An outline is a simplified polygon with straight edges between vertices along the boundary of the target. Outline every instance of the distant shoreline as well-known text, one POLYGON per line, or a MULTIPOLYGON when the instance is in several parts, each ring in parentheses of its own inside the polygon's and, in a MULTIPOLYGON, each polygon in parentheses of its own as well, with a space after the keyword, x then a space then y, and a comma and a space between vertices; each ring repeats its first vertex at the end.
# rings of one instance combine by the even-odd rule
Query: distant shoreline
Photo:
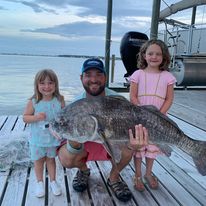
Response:
MULTIPOLYGON (((49 57, 61 57, 76 58, 90 58, 97 57, 95 58, 105 59, 105 57, 104 56, 100 56, 84 55, 73 55, 67 54, 57 55, 53 55, 37 54, 32 54, 16 53, 0 53, 0 55, 9 55, 13 56, 11 55, 20 56, 34 56, 49 57)), ((116 59, 121 59, 120 57, 116 57, 116 59)))

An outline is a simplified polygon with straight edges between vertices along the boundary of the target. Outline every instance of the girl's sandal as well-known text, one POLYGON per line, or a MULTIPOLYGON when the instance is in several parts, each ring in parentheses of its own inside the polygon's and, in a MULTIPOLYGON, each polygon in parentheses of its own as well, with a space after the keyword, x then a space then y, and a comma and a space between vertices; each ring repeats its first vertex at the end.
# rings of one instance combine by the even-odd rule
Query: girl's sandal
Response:
POLYGON ((158 186, 159 186, 157 177, 156 177, 152 175, 148 176, 144 176, 144 180, 145 184, 149 184, 148 185, 151 189, 155 189, 154 190, 158 188, 158 186))
POLYGON ((134 186, 137 191, 142 192, 145 190, 144 182, 143 181, 142 177, 134 177, 134 186))

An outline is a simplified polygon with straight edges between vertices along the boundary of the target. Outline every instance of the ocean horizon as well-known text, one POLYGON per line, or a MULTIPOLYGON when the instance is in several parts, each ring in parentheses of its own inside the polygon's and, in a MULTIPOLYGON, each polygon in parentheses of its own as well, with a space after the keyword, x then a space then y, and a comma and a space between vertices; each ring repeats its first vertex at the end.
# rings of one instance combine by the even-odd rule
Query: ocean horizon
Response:
MULTIPOLYGON (((21 115, 23 112, 29 98, 33 95, 34 83, 34 78, 36 74, 39 70, 48 68, 53 69, 56 73, 58 77, 59 81, 59 85, 61 94, 64 95, 67 104, 72 101, 75 97, 80 94, 83 90, 80 79, 81 69, 83 62, 90 56, 80 55, 78 59, 73 56, 69 57, 70 56, 64 57, 60 56, 47 55, 5 54, 1 54, 0 57, 0 115, 21 115)), ((115 70, 114 81, 119 82, 124 82, 124 73, 126 72, 121 61, 116 61, 115 66, 115 70)))

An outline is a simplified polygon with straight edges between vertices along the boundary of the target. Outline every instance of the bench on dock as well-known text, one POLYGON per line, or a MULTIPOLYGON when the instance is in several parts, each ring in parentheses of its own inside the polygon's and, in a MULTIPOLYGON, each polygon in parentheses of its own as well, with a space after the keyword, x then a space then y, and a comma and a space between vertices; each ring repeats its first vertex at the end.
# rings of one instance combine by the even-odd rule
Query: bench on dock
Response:
MULTIPOLYGON (((44 174, 46 194, 44 198, 37 198, 34 196, 35 184, 35 176, 33 166, 24 167, 22 166, 17 166, 12 169, 0 172, 0 206, 43 206, 47 205, 58 206, 66 206, 70 205, 77 206, 86 206, 90 205, 95 206, 127 205, 150 206, 163 206, 168 205, 174 206, 178 205, 185 206, 201 206, 206 205, 206 176, 201 176, 197 171, 191 157, 179 149, 174 147, 172 154, 169 158, 165 156, 159 156, 155 161, 153 168, 153 173, 159 180, 159 188, 156 190, 151 190, 146 184, 146 190, 143 192, 136 191, 133 186, 134 166, 132 161, 121 173, 121 177, 127 184, 132 192, 133 196, 132 200, 126 203, 119 201, 114 195, 106 183, 111 167, 110 161, 100 161, 88 162, 88 165, 91 169, 91 173, 89 183, 89 189, 82 193, 79 193, 73 190, 72 185, 72 181, 77 169, 66 169, 62 167, 57 158, 57 179, 61 186, 63 192, 61 196, 53 196, 53 195, 49 187, 49 182, 46 168, 44 174)), ((0 116, 0 140, 7 135, 7 139, 12 134, 28 130, 26 126, 22 120, 22 116, 0 116)), ((196 139, 206 139, 206 132, 191 125, 181 120, 171 116, 172 119, 177 122, 181 129, 189 136, 196 139)), ((145 170, 145 165, 143 165, 143 174, 145 170)))

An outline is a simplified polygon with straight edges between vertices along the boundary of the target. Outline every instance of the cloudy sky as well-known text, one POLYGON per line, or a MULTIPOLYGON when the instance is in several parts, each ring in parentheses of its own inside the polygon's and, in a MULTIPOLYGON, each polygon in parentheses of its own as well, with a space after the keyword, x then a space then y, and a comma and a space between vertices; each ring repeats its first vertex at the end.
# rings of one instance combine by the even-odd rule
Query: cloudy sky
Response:
MULTIPOLYGON (((39 54, 69 54, 104 55, 105 51, 105 39, 107 7, 107 0, 0 0, 0 53, 16 53, 39 54)), ((111 54, 115 54, 119 57, 119 48, 121 39, 124 34, 129 31, 137 31, 145 33, 149 36, 150 29, 152 8, 153 0, 145 0, 141 1, 137 0, 113 0, 113 12, 111 54)), ((175 14, 176 19, 190 24, 191 8, 189 10, 175 14)), ((164 0, 161 4, 161 10, 172 4, 178 2, 174 0, 164 0)), ((201 13, 206 6, 201 6, 197 12, 201 13)), ((197 21, 201 22, 203 18, 202 14, 197 21)))

